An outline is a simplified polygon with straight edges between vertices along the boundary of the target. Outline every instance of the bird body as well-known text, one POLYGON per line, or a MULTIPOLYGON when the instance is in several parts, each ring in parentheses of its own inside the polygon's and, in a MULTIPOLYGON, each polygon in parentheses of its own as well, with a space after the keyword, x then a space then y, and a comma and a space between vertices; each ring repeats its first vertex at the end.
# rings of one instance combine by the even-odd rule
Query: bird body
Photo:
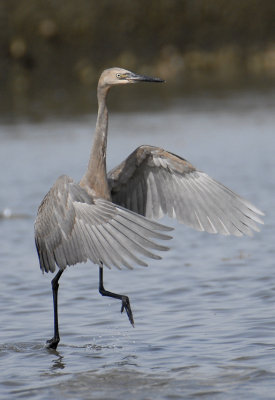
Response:
POLYGON ((112 86, 140 82, 164 82, 160 79, 139 75, 121 68, 111 68, 102 72, 97 88, 98 106, 98 114, 93 144, 87 169, 79 183, 75 183, 73 179, 64 175, 58 178, 40 205, 35 223, 35 240, 42 272, 54 272, 57 265, 59 269, 52 282, 54 306, 54 336, 46 345, 51 348, 56 348, 59 342, 57 302, 58 281, 66 266, 90 260, 99 266, 99 290, 102 295, 116 298, 122 301, 121 311, 125 310, 133 326, 134 322, 129 300, 127 296, 106 291, 103 284, 103 266, 120 268, 124 266, 131 269, 133 265, 147 265, 143 258, 161 258, 155 251, 166 251, 168 247, 158 244, 157 240, 167 240, 172 238, 165 233, 169 228, 152 220, 167 215, 198 230, 227 235, 232 234, 236 236, 251 235, 253 230, 258 231, 257 223, 263 223, 259 216, 264 214, 250 203, 196 168, 186 160, 161 148, 145 145, 139 147, 122 163, 107 174, 106 167, 106 157, 108 122, 108 113, 106 101, 109 90, 112 86))
POLYGON ((54 272, 57 266, 63 271, 67 265, 72 265, 90 260, 101 267, 102 263, 108 267, 115 266, 120 269, 122 265, 132 269, 132 263, 148 266, 143 260, 138 258, 137 253, 143 256, 160 259, 158 255, 153 254, 149 249, 168 250, 168 248, 153 242, 150 238, 165 239, 172 238, 158 231, 170 230, 170 228, 148 220, 141 216, 114 204, 108 200, 90 195, 86 190, 76 183, 69 177, 64 175, 59 177, 40 205, 37 218, 35 223, 36 241, 42 271, 49 272, 54 272))

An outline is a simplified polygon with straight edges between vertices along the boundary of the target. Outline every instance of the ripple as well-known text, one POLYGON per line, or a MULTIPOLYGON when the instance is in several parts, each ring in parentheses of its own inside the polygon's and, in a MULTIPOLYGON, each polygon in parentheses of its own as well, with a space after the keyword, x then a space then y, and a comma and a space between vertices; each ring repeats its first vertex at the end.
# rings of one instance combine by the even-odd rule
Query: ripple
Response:
POLYGON ((0 352, 8 352, 23 353, 28 352, 39 351, 44 349, 44 345, 31 343, 8 343, 4 344, 0 344, 0 352))

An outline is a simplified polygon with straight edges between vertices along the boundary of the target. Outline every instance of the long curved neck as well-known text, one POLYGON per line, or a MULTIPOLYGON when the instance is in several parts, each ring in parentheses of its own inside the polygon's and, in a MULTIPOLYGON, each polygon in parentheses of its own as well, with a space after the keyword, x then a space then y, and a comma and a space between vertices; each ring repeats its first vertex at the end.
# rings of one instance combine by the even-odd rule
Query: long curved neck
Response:
POLYGON ((110 88, 99 84, 97 89, 98 103, 98 113, 94 138, 87 170, 80 182, 80 186, 84 187, 89 192, 94 195, 110 200, 110 195, 107 178, 106 167, 106 150, 107 144, 108 122, 108 112, 106 104, 106 100, 109 89, 110 88))

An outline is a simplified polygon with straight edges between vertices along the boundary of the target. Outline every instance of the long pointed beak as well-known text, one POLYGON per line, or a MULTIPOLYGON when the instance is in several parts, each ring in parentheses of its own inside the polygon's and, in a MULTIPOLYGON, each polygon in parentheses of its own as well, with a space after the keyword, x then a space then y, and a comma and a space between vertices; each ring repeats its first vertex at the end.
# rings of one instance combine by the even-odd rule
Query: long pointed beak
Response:
POLYGON ((159 78, 155 77, 151 77, 143 75, 139 75, 134 73, 130 73, 127 78, 128 80, 134 82, 132 83, 139 82, 165 82, 165 81, 159 78))

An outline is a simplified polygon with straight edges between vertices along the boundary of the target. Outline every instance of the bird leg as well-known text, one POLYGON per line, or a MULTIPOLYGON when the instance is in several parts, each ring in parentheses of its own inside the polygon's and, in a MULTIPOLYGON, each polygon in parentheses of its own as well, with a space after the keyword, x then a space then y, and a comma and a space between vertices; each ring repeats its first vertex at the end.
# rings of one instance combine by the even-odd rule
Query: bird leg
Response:
POLYGON ((130 305, 130 301, 128 297, 127 296, 118 294, 105 290, 103 283, 103 265, 99 267, 99 291, 102 296, 106 296, 111 297, 118 299, 122 301, 121 313, 125 310, 129 319, 129 320, 133 327, 134 327, 134 321, 132 311, 130 305))
POLYGON ((47 348, 56 349, 60 340, 58 322, 58 292, 59 284, 58 282, 64 270, 59 270, 56 275, 53 279, 51 283, 52 285, 53 301, 54 311, 54 335, 52 339, 48 340, 47 339, 46 346, 47 348))

